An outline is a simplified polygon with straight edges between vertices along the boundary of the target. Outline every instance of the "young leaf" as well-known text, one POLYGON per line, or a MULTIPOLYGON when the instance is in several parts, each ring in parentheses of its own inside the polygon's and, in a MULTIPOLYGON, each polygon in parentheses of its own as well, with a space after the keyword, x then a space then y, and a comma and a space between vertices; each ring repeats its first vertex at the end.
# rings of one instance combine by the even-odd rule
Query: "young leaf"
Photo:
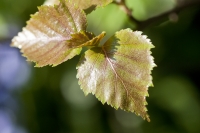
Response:
POLYGON ((99 6, 97 7, 105 6, 112 2, 114 0, 73 0, 75 4, 76 2, 77 6, 78 4, 80 8, 83 9, 87 9, 91 7, 92 6, 99 6))
POLYGON ((153 57, 151 55, 150 49, 154 47, 148 39, 138 31, 133 32, 129 29, 125 29, 118 32, 106 42, 103 46, 99 47, 95 47, 88 50, 81 59, 77 67, 78 71, 77 77, 80 85, 85 94, 92 93, 103 103, 107 102, 110 105, 117 109, 120 108, 127 111, 134 112, 138 115, 141 115, 141 117, 150 121, 145 105, 147 105, 146 98, 148 95, 148 87, 152 85, 152 78, 150 74, 152 69, 155 65, 153 61, 153 57))
POLYGON ((60 1, 61 0, 46 0, 44 3, 44 5, 58 5, 60 1))
MULTIPOLYGON (((70 0, 73 1, 74 5, 76 5, 80 8, 79 9, 87 10, 86 12, 87 14, 94 10, 96 6, 98 7, 105 6, 112 2, 114 0, 70 0)), ((59 0, 46 0, 44 4, 47 5, 52 5, 56 4, 56 6, 59 2, 59 0)))
POLYGON ((81 10, 71 1, 60 0, 60 4, 54 6, 46 6, 46 5, 39 7, 39 12, 35 13, 32 17, 27 23, 27 25, 22 32, 17 35, 12 41, 12 45, 16 47, 20 48, 24 56, 28 58, 28 60, 36 62, 38 67, 41 67, 47 65, 53 65, 55 66, 79 54, 82 48, 78 46, 90 40, 93 36, 92 34, 85 32, 87 24, 86 17, 85 13, 81 10), (76 45, 70 46, 71 42, 73 42, 69 40, 77 40, 76 45))
POLYGON ((100 42, 103 38, 105 36, 105 32, 102 32, 100 35, 96 36, 95 36, 91 33, 85 32, 86 33, 82 33, 73 35, 72 39, 67 42, 69 42, 69 46, 72 47, 85 47, 83 46, 91 47, 98 46, 100 42), (85 43, 82 43, 82 40, 81 42, 79 41, 83 39, 81 38, 86 38, 83 36, 86 36, 90 39, 92 39, 87 41, 87 43, 85 40, 85 43))

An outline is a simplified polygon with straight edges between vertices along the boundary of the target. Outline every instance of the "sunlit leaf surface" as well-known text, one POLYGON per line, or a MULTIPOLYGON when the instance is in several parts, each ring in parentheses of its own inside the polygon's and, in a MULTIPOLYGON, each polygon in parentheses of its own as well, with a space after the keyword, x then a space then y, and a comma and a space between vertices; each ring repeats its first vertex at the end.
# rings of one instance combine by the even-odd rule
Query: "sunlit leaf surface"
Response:
POLYGON ((113 1, 114 0, 73 0, 75 4, 76 2, 77 6, 78 4, 80 8, 81 6, 82 9, 86 9, 92 6, 100 6, 98 7, 103 6, 105 6, 113 1))
MULTIPOLYGON (((90 12, 95 9, 96 5, 98 7, 105 6, 112 2, 114 0, 68 0, 71 1, 75 4, 73 5, 75 5, 80 9, 86 9, 91 8, 89 12, 90 12)), ((59 4, 59 1, 61 0, 46 0, 44 4, 46 5, 50 5, 59 4)))
POLYGON ((97 47, 87 50, 81 59, 77 67, 78 71, 77 78, 79 78, 79 83, 81 87, 85 94, 91 93, 95 95, 102 103, 107 103, 117 109, 120 108, 127 111, 134 112, 141 117, 150 121, 145 105, 147 105, 146 98, 148 95, 148 87, 152 85, 152 78, 150 74, 152 69, 155 65, 153 61, 153 57, 151 55, 150 49, 154 47, 148 39, 138 31, 133 32, 129 29, 118 31, 113 37, 112 37, 101 47, 97 47))
POLYGON ((55 5, 53 4, 58 5, 60 1, 61 0, 46 0, 44 3, 44 5, 55 5))
POLYGON ((31 19, 27 22, 27 26, 12 40, 12 45, 16 47, 20 48, 24 56, 28 58, 28 60, 36 62, 36 66, 41 67, 47 65, 53 65, 55 66, 71 58, 80 53, 81 49, 78 45, 84 43, 89 40, 92 35, 88 36, 89 33, 85 32, 87 23, 86 21, 86 17, 85 13, 76 6, 74 4, 72 1, 61 0, 60 4, 55 6, 56 7, 50 6, 46 6, 46 5, 39 7, 39 11, 32 16, 31 19), (78 39, 75 46, 69 45, 71 41, 68 40, 75 40, 78 39))

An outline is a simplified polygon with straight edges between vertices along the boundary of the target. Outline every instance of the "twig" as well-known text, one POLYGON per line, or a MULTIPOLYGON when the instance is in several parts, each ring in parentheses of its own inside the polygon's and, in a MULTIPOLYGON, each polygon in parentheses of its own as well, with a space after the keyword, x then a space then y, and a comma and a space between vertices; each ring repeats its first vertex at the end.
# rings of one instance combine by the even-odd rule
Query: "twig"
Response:
POLYGON ((114 3, 121 7, 121 8, 128 16, 130 20, 138 25, 140 22, 141 21, 139 21, 132 16, 132 9, 128 8, 125 2, 125 0, 122 0, 118 2, 114 1, 113 3, 114 3))
POLYGON ((159 15, 151 18, 144 21, 138 21, 137 18, 136 20, 132 14, 132 10, 128 8, 125 2, 125 0, 122 0, 118 2, 112 2, 120 6, 125 12, 129 17, 130 21, 136 24, 137 26, 136 30, 142 30, 158 21, 163 20, 161 19, 165 18, 171 14, 176 13, 176 14, 185 9, 189 7, 196 6, 200 6, 200 0, 187 0, 184 2, 180 3, 173 9, 159 15))

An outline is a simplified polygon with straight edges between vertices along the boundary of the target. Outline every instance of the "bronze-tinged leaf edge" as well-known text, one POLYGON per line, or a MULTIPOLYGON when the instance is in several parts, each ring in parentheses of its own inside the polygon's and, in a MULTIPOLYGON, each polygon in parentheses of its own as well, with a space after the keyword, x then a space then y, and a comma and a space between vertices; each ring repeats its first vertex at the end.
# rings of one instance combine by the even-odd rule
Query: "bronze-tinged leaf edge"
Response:
MULTIPOLYGON (((90 49, 87 51, 85 53, 81 58, 81 59, 77 67, 78 70, 77 77, 79 79, 79 83, 86 96, 89 92, 90 93, 94 94, 103 104, 106 103, 117 109, 119 108, 126 111, 134 112, 138 115, 141 115, 142 118, 148 120, 146 121, 150 121, 149 116, 146 111, 147 111, 145 105, 147 105, 146 98, 147 95, 148 97, 148 87, 152 85, 152 80, 151 71, 155 65, 153 61, 153 57, 149 54, 151 54, 150 49, 154 47, 150 41, 145 35, 141 35, 142 32, 137 31, 133 32, 129 29, 125 29, 120 31, 115 34, 114 39, 115 37, 117 38, 113 44, 109 44, 113 41, 113 37, 112 37, 101 47, 97 48, 97 47, 90 49), (144 92, 141 92, 142 96, 141 97, 143 100, 140 102, 138 107, 141 107, 139 108, 132 107, 136 108, 134 110, 129 107, 129 105, 126 105, 125 108, 120 106, 120 104, 117 104, 111 100, 110 101, 110 97, 107 101, 105 96, 104 93, 108 93, 103 91, 107 90, 106 91, 110 88, 104 89, 102 91, 102 88, 106 87, 100 84, 106 84, 104 83, 100 83, 100 81, 103 75, 100 69, 104 70, 102 68, 97 65, 98 64, 103 64, 99 61, 100 62, 96 64, 92 64, 95 63, 92 61, 96 60, 95 62, 98 60, 104 61, 108 56, 112 61, 116 60, 120 60, 114 57, 110 58, 111 56, 105 54, 110 54, 110 52, 114 52, 109 47, 109 45, 112 45, 117 42, 119 43, 123 43, 127 42, 126 37, 129 36, 129 38, 132 37, 132 35, 130 36, 128 35, 133 33, 133 38, 133 39, 137 40, 144 45, 139 46, 139 49, 144 49, 144 47, 147 51, 147 62, 145 63, 151 63, 147 66, 148 70, 143 74, 147 73, 148 74, 147 79, 144 83, 145 88, 144 92), (127 35, 123 37, 126 39, 124 39, 120 40, 120 36, 124 36, 122 35, 127 35), (97 59, 96 57, 92 57, 92 53, 96 56, 101 56, 97 59), (96 67, 94 72, 92 68, 92 66, 96 67), (124 32, 129 33, 127 34, 121 34, 124 32), (99 84, 101 87, 101 91, 100 93, 99 91, 100 89, 99 84), (142 112, 141 112, 137 109, 141 109, 142 112), (94 76, 92 77, 91 75, 95 75, 95 78, 94 76), (98 86, 95 85, 98 84, 98 86), (88 72, 83 72, 86 71, 88 72), (101 95, 99 94, 102 93, 101 95)), ((110 69, 108 68, 104 66, 104 68, 110 69)), ((107 80, 110 78, 104 78, 107 80)), ((140 52, 139 56, 141 54, 141 50, 140 52)), ((111 73, 115 73, 113 72, 111 71, 111 73)), ((143 61, 142 58, 141 61, 143 61)), ((122 46, 120 47, 123 48, 122 46)), ((123 82, 125 81, 124 79, 123 82)), ((122 86, 122 81, 121 84, 122 86)), ((131 103, 134 104, 136 103, 131 103)))
POLYGON ((72 58, 76 55, 80 54, 82 48, 78 46, 86 42, 95 37, 93 34, 86 31, 87 24, 86 15, 83 10, 81 10, 71 2, 63 0, 60 0, 60 5, 50 6, 44 5, 38 8, 40 10, 34 14, 28 22, 27 20, 27 26, 23 28, 23 31, 18 33, 18 35, 13 38, 11 46, 18 47, 23 55, 29 61, 35 62, 37 67, 42 67, 47 65, 54 66, 58 65, 67 60, 72 58), (76 45, 74 47, 66 46, 72 42, 72 40, 78 40, 76 45), (27 47, 31 47, 28 49, 35 49, 36 52, 34 52, 35 56, 32 54, 26 52, 27 51, 27 47), (50 56, 46 56, 47 51, 50 56), (70 13, 74 10, 75 14, 70 13), (72 27, 65 27, 70 25, 72 27), (63 51, 59 51, 60 48, 63 51), (40 54, 36 54, 37 51, 40 54), (55 52, 54 48, 57 50, 55 52), (55 55, 53 56, 53 51, 55 55), (74 37, 78 37, 77 39, 74 37), (42 56, 42 58, 38 57, 42 56), (80 35, 82 38, 81 40, 80 35))
MULTIPOLYGON (((88 1, 84 0, 66 0, 69 1, 73 1, 74 5, 78 6, 80 10, 81 9, 84 10, 86 14, 89 14, 93 11, 100 7, 103 7, 111 3, 112 2, 114 1, 112 0, 86 0, 88 1)), ((61 0, 46 0, 44 3, 44 5, 58 5, 60 1, 61 0)))

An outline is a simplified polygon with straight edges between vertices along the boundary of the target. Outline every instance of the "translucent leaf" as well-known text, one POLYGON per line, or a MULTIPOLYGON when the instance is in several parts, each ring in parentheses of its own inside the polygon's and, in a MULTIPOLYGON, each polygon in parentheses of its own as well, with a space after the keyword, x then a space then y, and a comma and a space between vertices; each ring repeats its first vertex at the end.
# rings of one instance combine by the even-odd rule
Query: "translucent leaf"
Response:
POLYGON ((81 47, 85 46, 90 47, 97 47, 98 46, 100 42, 103 38, 105 36, 105 32, 102 32, 101 34, 93 38, 85 43, 80 45, 81 47))
POLYGON ((78 4, 80 8, 83 9, 87 9, 92 6, 105 6, 113 1, 114 0, 73 0, 73 2, 77 4, 77 6, 78 4))
POLYGON ((81 49, 80 47, 76 47, 90 40, 93 36, 92 34, 85 32, 87 24, 86 17, 85 13, 76 6, 74 4, 72 1, 61 0, 60 4, 55 6, 46 6, 46 5, 39 7, 39 11, 33 15, 31 19, 27 22, 27 26, 23 30, 23 31, 16 36, 12 41, 12 45, 16 47, 20 48, 24 56, 28 58, 28 60, 36 62, 38 67, 41 67, 47 65, 57 65, 71 58, 80 53, 81 49), (75 45, 71 45, 71 40, 78 40, 75 45))
MULTIPOLYGON (((86 11, 86 13, 90 13, 92 11, 96 8, 96 6, 98 7, 105 6, 112 2, 114 0, 70 0, 68 1, 73 1, 74 5, 78 6, 80 10, 81 9, 87 10, 86 11)), ((47 5, 51 5, 58 4, 59 2, 59 0, 46 0, 44 4, 47 5)))
POLYGON ((133 32, 129 29, 118 31, 113 37, 112 37, 101 47, 96 47, 92 48, 85 52, 80 61, 77 67, 78 71, 77 77, 80 85, 85 94, 92 93, 103 103, 107 102, 110 105, 117 109, 120 108, 127 111, 134 112, 138 115, 141 115, 141 117, 150 121, 145 105, 147 105, 146 98, 148 95, 148 87, 152 85, 152 78, 150 74, 152 69, 155 65, 153 61, 153 57, 151 55, 150 49, 154 47, 146 36, 140 34, 143 32, 137 31, 133 32))
POLYGON ((55 5, 53 4, 58 5, 60 1, 61 0, 46 0, 44 3, 44 5, 55 5))

